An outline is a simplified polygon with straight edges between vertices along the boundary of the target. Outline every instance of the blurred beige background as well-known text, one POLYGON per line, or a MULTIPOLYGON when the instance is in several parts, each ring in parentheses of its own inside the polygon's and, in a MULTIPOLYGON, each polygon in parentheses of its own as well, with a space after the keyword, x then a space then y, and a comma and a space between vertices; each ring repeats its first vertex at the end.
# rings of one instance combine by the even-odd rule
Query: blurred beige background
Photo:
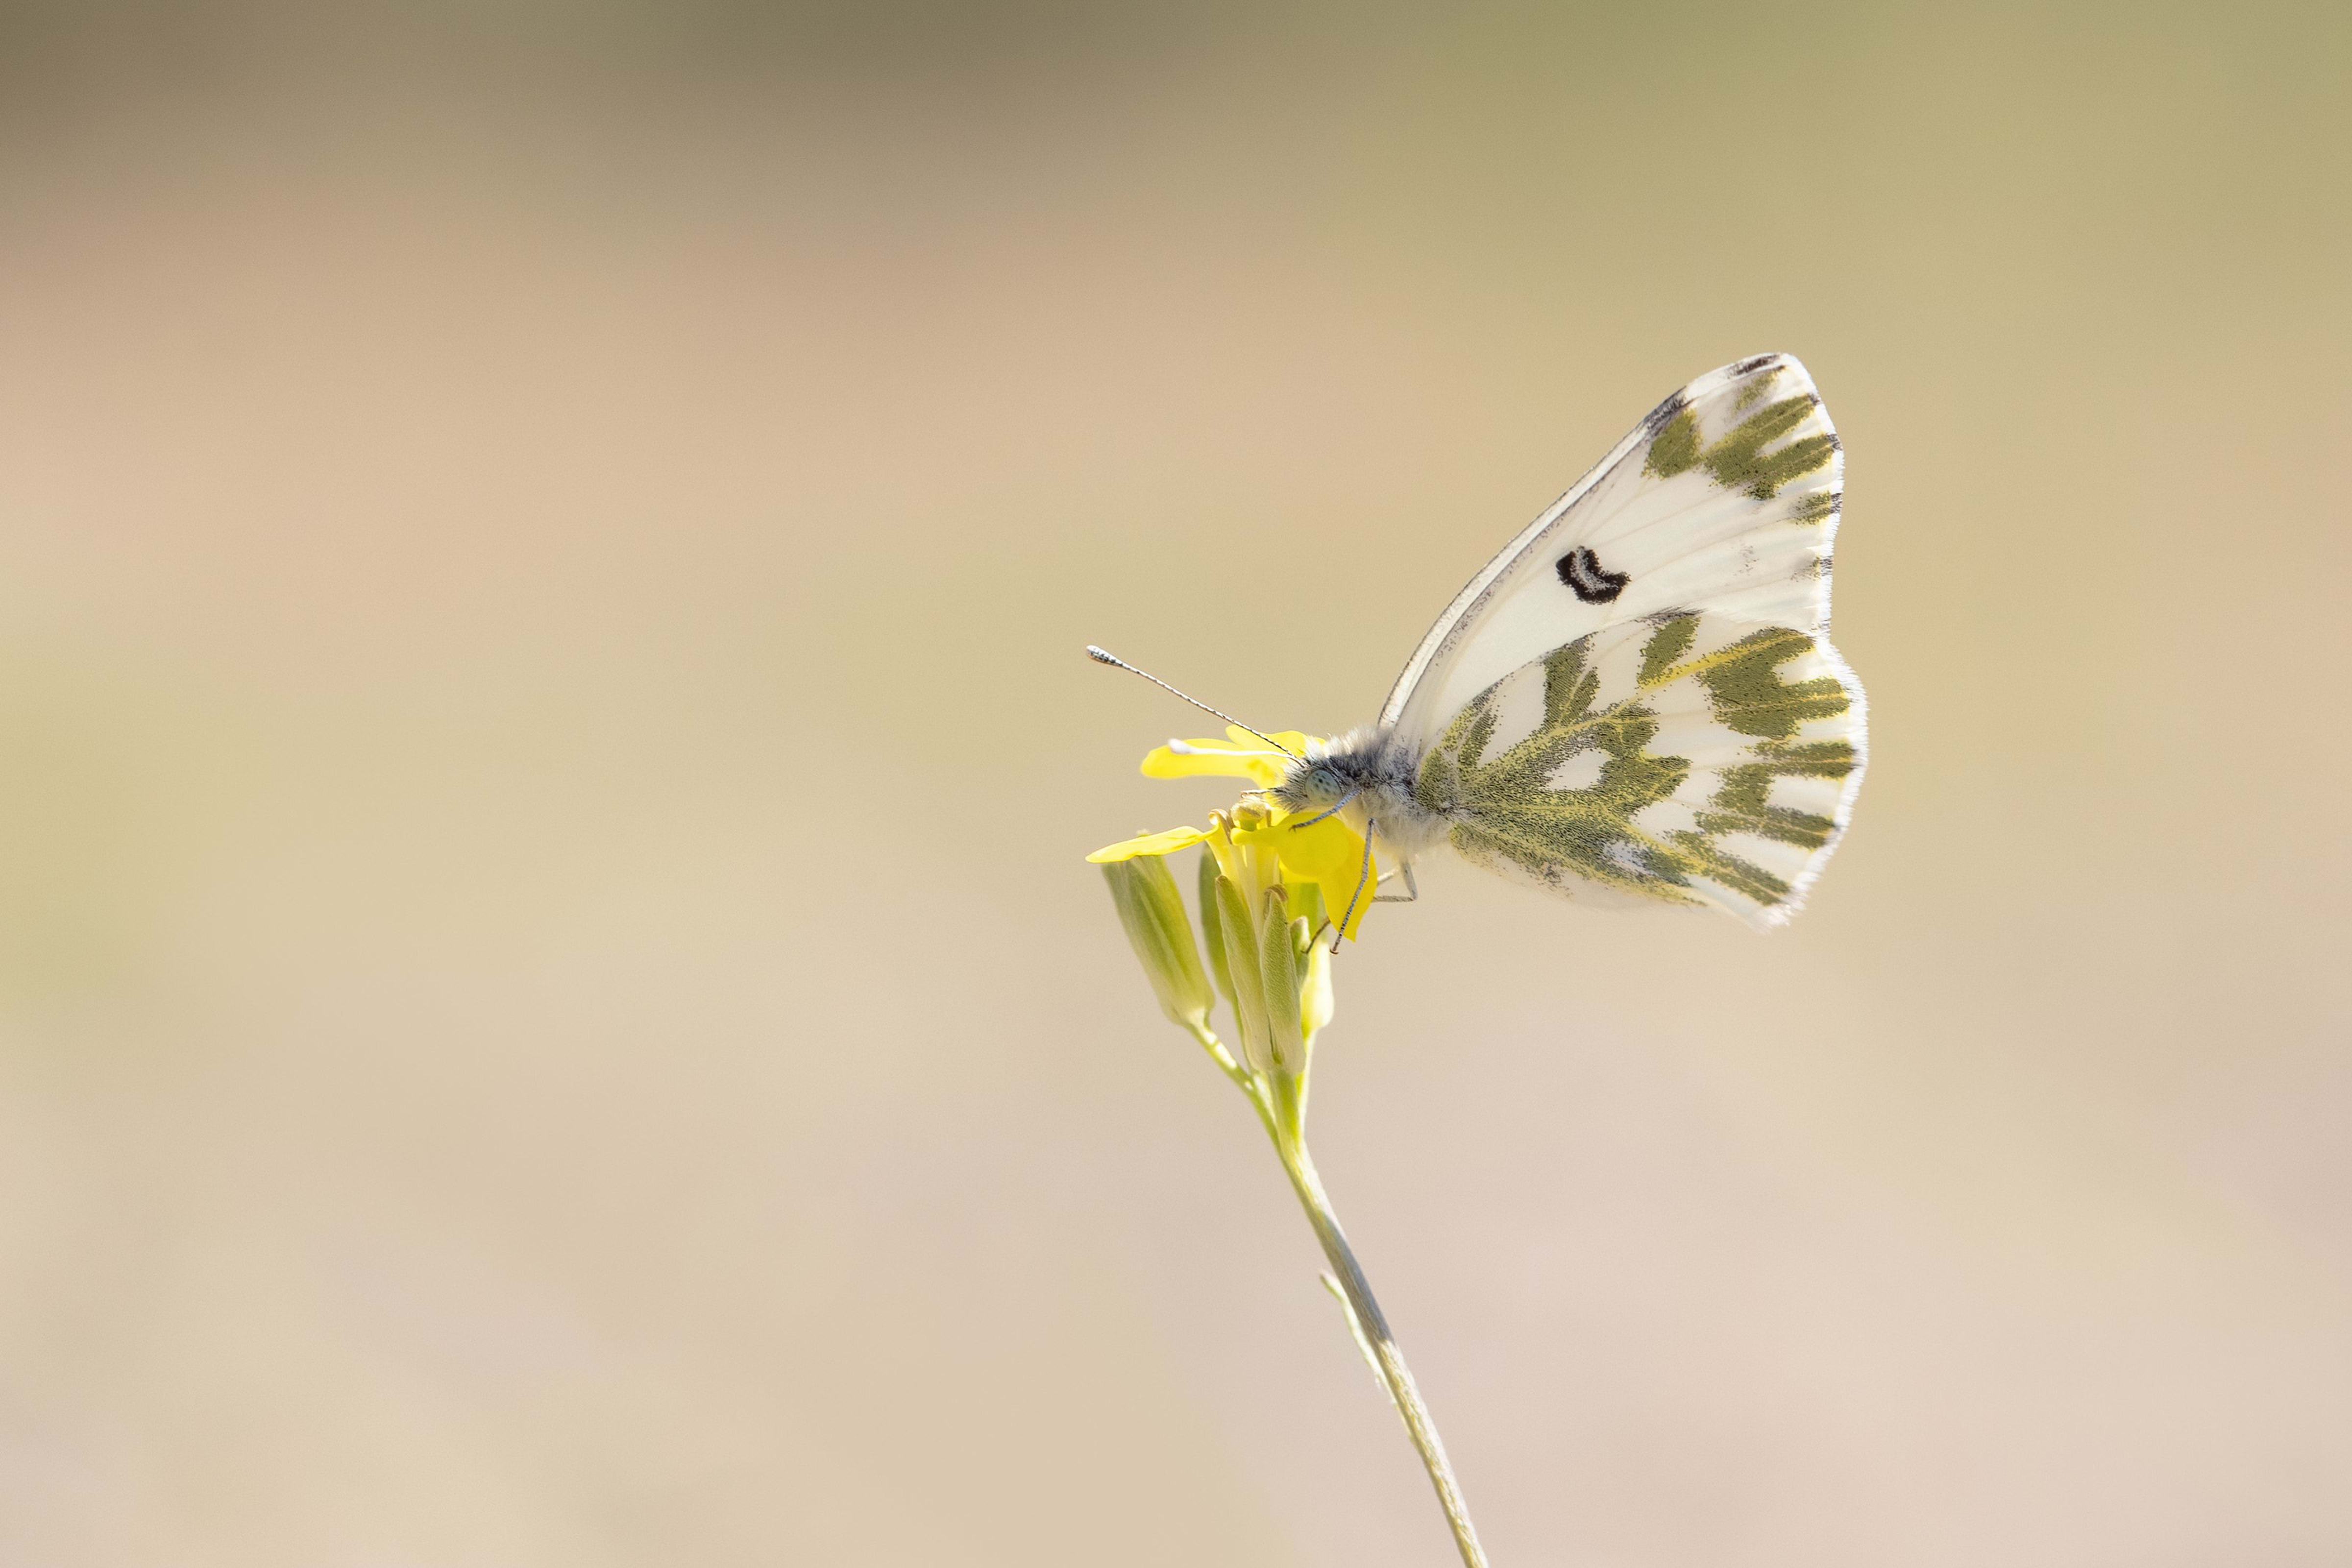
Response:
POLYGON ((1346 964, 1316 1092, 1317 1147, 1503 1565, 2318 1565, 2352 1562, 2352 1092, 2344 922, 2352 27, 2342 6, 1150 8, 466 3, 374 9, 14 3, 0 19, 0 1563, 28 1565, 1442 1564, 1450 1549, 1410 1451, 1316 1282, 1313 1245, 1244 1107, 1150 1007, 1084 851, 1226 798, 1133 775, 1143 748, 1197 722, 1077 653, 1098 640, 1261 723, 1332 731, 1369 717, 1425 622, 1489 553, 1679 382, 1747 352, 1801 354, 1849 444, 1837 638, 1871 689, 1876 755, 1852 838, 1794 929, 1592 915, 1442 870, 1346 964))

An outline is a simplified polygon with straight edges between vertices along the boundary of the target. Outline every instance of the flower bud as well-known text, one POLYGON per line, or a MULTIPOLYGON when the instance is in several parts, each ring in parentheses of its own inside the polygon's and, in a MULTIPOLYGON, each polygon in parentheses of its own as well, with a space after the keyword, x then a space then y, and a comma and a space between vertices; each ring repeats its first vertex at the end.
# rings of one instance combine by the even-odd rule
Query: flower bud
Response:
POLYGON ((1331 915, 1325 904, 1319 884, 1312 881, 1293 881, 1289 882, 1290 910, 1293 915, 1307 920, 1310 933, 1318 931, 1331 915))
POLYGON ((1175 880, 1160 856, 1147 855, 1101 864, 1122 926, 1166 1016, 1180 1027, 1198 1032, 1203 1027, 1213 1000, 1175 880))
POLYGON ((1260 950, 1270 1057, 1278 1071, 1294 1077, 1303 1074, 1307 1061, 1301 1018, 1299 961, 1284 890, 1278 886, 1267 890, 1265 912, 1260 924, 1260 950))
POLYGON ((1197 890, 1203 944, 1219 990, 1237 1013, 1239 1007, 1230 964, 1223 942, 1216 885, 1221 874, 1218 860, 1211 849, 1204 847, 1199 863, 1197 890))
POLYGON ((1270 1050, 1266 989, 1264 979, 1262 953, 1255 925, 1239 887, 1231 878, 1220 875, 1214 883, 1218 926, 1234 988, 1234 1009, 1239 1022, 1244 1062, 1256 1072, 1268 1073, 1277 1070, 1270 1050))

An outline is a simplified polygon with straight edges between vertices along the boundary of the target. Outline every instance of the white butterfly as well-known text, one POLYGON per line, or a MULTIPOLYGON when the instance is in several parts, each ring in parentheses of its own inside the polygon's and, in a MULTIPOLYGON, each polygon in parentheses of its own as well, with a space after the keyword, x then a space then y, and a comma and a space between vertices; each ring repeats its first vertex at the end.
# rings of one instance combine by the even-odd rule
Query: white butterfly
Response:
POLYGON ((1413 859, 1444 843, 1475 863, 1567 896, 1715 906, 1763 928, 1791 917, 1846 826, 1865 764, 1865 709, 1862 685, 1827 640, 1832 543, 1839 519, 1843 463, 1839 441, 1804 367, 1790 355, 1763 355, 1720 368, 1673 394, 1469 582, 1423 641, 1391 690, 1377 723, 1310 750, 1268 794, 1292 811, 1338 812, 1395 861, 1410 890, 1413 859))

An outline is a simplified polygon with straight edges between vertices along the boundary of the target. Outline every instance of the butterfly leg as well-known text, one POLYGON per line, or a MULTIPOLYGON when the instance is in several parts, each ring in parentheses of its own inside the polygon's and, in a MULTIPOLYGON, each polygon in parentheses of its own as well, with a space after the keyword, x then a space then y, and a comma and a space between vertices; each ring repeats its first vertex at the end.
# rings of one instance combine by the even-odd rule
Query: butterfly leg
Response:
POLYGON ((1368 820, 1364 838, 1364 852, 1358 883, 1334 934, 1333 951, 1336 955, 1341 936, 1347 931, 1369 880, 1372 859, 1372 844, 1377 827, 1377 820, 1368 820))
POLYGON ((1359 790, 1351 789, 1329 808, 1313 817, 1288 825, 1295 830, 1313 825, 1332 817, 1345 807, 1357 794, 1359 790))
POLYGON ((1373 902, 1417 902, 1419 894, 1410 862, 1400 862, 1398 870, 1403 880, 1407 892, 1402 895, 1375 894, 1373 902))

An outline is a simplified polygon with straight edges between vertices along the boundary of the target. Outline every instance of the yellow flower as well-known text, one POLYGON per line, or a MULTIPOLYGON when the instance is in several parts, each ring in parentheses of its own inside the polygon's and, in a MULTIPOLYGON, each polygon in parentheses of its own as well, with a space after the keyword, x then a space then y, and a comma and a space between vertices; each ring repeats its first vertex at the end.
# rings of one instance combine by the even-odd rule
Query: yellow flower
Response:
MULTIPOLYGON (((1336 922, 1353 904, 1343 936, 1356 940, 1380 874, 1376 860, 1368 855, 1364 839, 1339 816, 1284 811, 1245 799, 1230 816, 1218 812, 1207 829, 1178 828, 1139 836, 1096 851, 1087 859, 1101 864, 1142 856, 1164 856, 1196 844, 1208 843, 1223 874, 1234 881, 1251 908, 1257 908, 1269 887, 1314 890, 1323 915, 1336 922)), ((1151 778, 1227 776, 1250 779, 1260 790, 1280 782, 1297 755, 1305 753, 1310 738, 1300 732, 1276 732, 1270 737, 1293 751, 1271 751, 1259 737, 1237 727, 1228 730, 1229 740, 1179 740, 1153 749, 1143 760, 1141 772, 1151 778)))

